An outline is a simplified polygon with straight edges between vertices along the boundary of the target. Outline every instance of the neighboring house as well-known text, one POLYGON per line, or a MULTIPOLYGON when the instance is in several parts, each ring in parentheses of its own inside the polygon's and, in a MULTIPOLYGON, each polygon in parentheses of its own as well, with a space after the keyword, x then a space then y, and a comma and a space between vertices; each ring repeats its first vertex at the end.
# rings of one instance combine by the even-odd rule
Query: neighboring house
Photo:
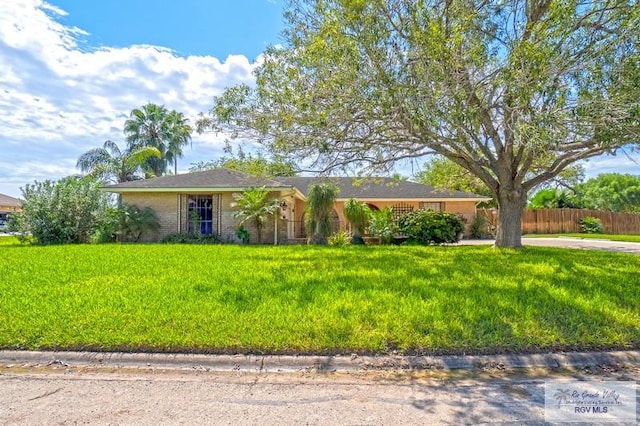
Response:
MULTIPOLYGON (((392 208, 396 216, 415 210, 428 208, 462 215, 469 223, 475 213, 477 204, 490 198, 458 191, 437 191, 432 187, 412 182, 388 178, 369 177, 365 178, 339 177, 286 177, 269 179, 254 177, 227 168, 205 171, 122 183, 105 187, 106 191, 121 194, 123 203, 153 208, 158 216, 161 227, 156 235, 148 236, 148 240, 156 240, 167 234, 194 230, 193 216, 199 217, 199 232, 206 234, 216 234, 224 241, 238 241, 236 234, 239 220, 234 218, 235 212, 233 194, 250 188, 263 187, 280 200, 280 213, 263 229, 263 241, 277 243, 292 242, 305 237, 304 220, 305 201, 309 188, 313 183, 330 182, 340 189, 332 217, 335 230, 348 226, 342 211, 343 203, 350 198, 355 198, 367 204, 373 209, 392 208)), ((247 226, 255 243, 255 231, 249 221, 247 226)))
POLYGON ((4 194, 0 194, 0 225, 3 229, 9 213, 21 211, 21 203, 19 199, 4 194))

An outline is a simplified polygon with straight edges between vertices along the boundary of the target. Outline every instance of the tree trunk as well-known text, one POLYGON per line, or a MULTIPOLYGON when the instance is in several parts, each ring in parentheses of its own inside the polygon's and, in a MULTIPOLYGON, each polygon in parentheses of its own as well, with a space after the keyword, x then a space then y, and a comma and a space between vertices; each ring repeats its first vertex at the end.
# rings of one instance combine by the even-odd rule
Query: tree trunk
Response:
POLYGON ((498 197, 498 204, 499 210, 495 246, 501 248, 522 248, 521 238, 522 234, 521 228, 522 210, 526 203, 526 193, 523 195, 512 193, 506 196, 503 195, 498 197))

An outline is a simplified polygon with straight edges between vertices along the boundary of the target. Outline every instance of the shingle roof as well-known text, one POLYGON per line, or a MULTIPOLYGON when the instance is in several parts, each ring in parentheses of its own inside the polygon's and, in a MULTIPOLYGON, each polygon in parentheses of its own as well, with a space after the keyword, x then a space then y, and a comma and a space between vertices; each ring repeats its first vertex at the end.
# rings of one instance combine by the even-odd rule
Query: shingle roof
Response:
POLYGON ((444 199, 470 199, 483 200, 488 198, 474 194, 458 191, 438 190, 433 187, 413 182, 383 177, 281 177, 270 179, 255 177, 237 171, 222 168, 213 170, 177 175, 171 175, 155 178, 122 183, 105 187, 107 191, 118 192, 177 190, 240 190, 244 188, 259 187, 289 189, 298 189, 306 198, 310 186, 315 183, 328 182, 332 183, 338 187, 340 191, 338 195, 339 199, 355 198, 368 200, 381 199, 410 199, 417 200, 444 199))
POLYGON ((21 201, 19 199, 3 194, 0 193, 0 205, 3 206, 13 207, 17 207, 21 205, 21 201))
POLYGON ((284 178, 277 178, 280 182, 285 183, 297 188, 306 198, 310 186, 315 183, 326 182, 336 185, 340 191, 338 195, 339 199, 357 198, 362 199, 484 199, 488 197, 460 191, 438 190, 433 187, 413 182, 385 177, 326 177, 322 178, 314 177, 286 177, 284 178))
POLYGON ((143 189, 201 189, 214 188, 221 189, 226 188, 235 189, 239 188, 260 187, 277 188, 285 186, 281 183, 270 179, 255 177, 233 170, 220 168, 218 169, 175 175, 170 175, 154 178, 121 183, 119 184, 106 186, 105 189, 116 192, 120 190, 143 189))

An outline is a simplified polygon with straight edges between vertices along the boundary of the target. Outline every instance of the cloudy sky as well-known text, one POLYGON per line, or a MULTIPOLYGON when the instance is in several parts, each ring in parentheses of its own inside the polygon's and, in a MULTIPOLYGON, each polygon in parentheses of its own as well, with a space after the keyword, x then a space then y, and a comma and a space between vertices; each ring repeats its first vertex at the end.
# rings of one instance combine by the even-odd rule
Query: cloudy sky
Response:
MULTIPOLYGON (((123 142, 122 126, 130 111, 148 102, 157 103, 182 112, 193 120, 197 114, 209 110, 213 96, 221 93, 224 88, 242 82, 251 82, 256 60, 267 45, 279 43, 282 26, 282 2, 271 0, 207 1, 197 0, 120 0, 98 1, 72 0, 0 0, 0 150, 0 193, 19 197, 20 187, 35 180, 56 179, 79 171, 74 167, 78 156, 89 149, 99 146, 107 139, 123 142)), ((185 171, 192 162, 211 160, 221 155, 224 137, 194 135, 192 149, 187 148, 185 157, 178 166, 185 171)))
MULTIPOLYGON (((211 99, 226 87, 242 82, 252 82, 252 73, 260 54, 267 45, 281 42, 283 0, 237 0, 233 1, 173 0, 0 0, 0 189, 0 193, 19 197, 20 187, 35 180, 54 179, 79 172, 74 166, 79 155, 109 139, 123 142, 122 126, 130 111, 148 102, 156 103, 182 112, 193 120, 211 107, 211 99)), ((185 172, 191 163, 219 158, 225 137, 212 135, 193 135, 193 149, 188 149, 178 168, 185 172)), ((604 172, 640 173, 640 167, 624 154, 590 161, 586 166, 589 177, 604 172)))

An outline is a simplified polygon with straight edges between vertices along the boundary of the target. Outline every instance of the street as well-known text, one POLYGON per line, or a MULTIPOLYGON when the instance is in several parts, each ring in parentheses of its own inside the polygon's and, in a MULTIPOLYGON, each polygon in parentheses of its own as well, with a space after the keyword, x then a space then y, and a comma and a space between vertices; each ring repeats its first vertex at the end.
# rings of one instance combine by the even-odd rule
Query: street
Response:
POLYGON ((581 377, 591 380, 639 380, 640 370, 637 366, 612 368, 586 367, 571 371, 533 370, 504 371, 499 368, 484 370, 402 372, 398 371, 320 373, 303 371, 278 373, 217 372, 195 369, 121 368, 72 367, 61 365, 22 367, 3 365, 0 371, 0 423, 5 425, 58 424, 64 425, 87 424, 157 425, 174 424, 250 424, 307 425, 468 424, 492 423, 544 424, 544 383, 548 378, 581 377))

